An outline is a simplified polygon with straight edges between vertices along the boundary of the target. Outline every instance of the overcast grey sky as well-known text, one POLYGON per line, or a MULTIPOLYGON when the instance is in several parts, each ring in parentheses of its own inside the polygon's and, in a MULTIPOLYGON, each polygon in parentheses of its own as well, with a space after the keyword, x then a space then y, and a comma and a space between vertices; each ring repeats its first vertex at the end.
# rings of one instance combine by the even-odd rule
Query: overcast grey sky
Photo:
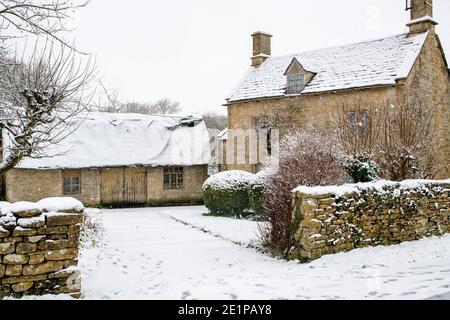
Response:
MULTIPOLYGON (((274 55, 282 55, 403 33, 407 31, 405 24, 409 21, 409 12, 405 12, 405 0, 228 0, 224 1, 210 0, 92 0, 91 4, 81 12, 77 21, 76 40, 78 48, 96 55, 101 75, 108 86, 120 88, 123 99, 146 102, 166 97, 179 101, 187 112, 203 112, 209 110, 225 111, 225 107, 221 107, 229 93, 250 65, 252 46, 250 34, 255 31, 262 30, 273 34, 272 50, 274 55)), ((447 54, 450 57, 450 0, 434 0, 435 19, 441 24, 436 28, 447 54)))

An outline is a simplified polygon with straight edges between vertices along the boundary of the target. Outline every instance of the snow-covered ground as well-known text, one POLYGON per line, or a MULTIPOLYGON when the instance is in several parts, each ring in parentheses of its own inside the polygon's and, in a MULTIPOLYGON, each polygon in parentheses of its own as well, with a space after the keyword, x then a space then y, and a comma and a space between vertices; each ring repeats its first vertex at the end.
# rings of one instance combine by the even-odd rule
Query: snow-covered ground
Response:
POLYGON ((203 207, 183 207, 179 208, 161 208, 102 210, 105 231, 102 248, 82 250, 80 262, 83 271, 82 292, 84 299, 368 299, 409 299, 450 298, 450 236, 429 239, 388 247, 369 248, 341 254, 327 256, 308 264, 282 261, 263 254, 247 245, 255 245, 257 237, 257 225, 253 222, 202 216, 207 210, 203 207))

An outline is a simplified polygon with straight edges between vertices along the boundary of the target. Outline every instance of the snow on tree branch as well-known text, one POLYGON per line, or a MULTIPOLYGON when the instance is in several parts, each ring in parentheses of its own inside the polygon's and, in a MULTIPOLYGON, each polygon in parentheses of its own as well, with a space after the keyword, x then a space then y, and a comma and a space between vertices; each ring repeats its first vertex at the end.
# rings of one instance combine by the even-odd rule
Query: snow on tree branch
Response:
POLYGON ((95 62, 90 58, 83 60, 76 59, 76 52, 62 44, 58 51, 52 43, 48 43, 40 52, 36 46, 31 58, 27 59, 12 56, 0 64, 0 129, 3 133, 4 157, 0 164, 0 175, 15 166, 25 157, 32 157, 39 158, 55 156, 50 154, 46 151, 49 146, 60 143, 77 128, 74 119, 87 114, 93 93, 89 85, 94 76, 95 70, 95 62))
POLYGON ((88 1, 49 0, 6 0, 0 2, 0 39, 3 40, 17 37, 17 32, 21 35, 31 34, 38 36, 46 36, 67 46, 72 47, 72 45, 63 39, 60 34, 62 32, 71 31, 68 22, 75 11, 86 6, 88 1))

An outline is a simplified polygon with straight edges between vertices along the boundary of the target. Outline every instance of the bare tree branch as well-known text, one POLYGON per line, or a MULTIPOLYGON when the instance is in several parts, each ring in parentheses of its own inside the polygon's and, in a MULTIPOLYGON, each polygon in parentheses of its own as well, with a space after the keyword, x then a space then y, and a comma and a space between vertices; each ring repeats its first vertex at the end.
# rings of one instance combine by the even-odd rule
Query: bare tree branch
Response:
POLYGON ((0 162, 0 175, 15 166, 25 157, 36 158, 50 157, 56 155, 49 154, 48 147, 59 143, 76 130, 81 123, 80 118, 87 116, 93 92, 89 85, 95 75, 95 62, 90 58, 83 60, 77 60, 75 51, 63 45, 57 51, 52 43, 47 43, 42 50, 38 50, 36 46, 30 59, 18 58, 16 54, 0 65, 0 129, 3 133, 5 158, 0 162))
POLYGON ((17 37, 13 32, 18 32, 24 34, 30 34, 38 36, 46 36, 64 45, 74 49, 73 45, 62 38, 60 33, 64 32, 71 31, 67 23, 75 11, 86 6, 90 1, 49 0, 5 0, 0 2, 0 39, 5 40, 17 37))
POLYGON ((123 102, 120 98, 120 91, 116 89, 107 88, 101 80, 99 82, 102 93, 98 100, 94 104, 95 109, 102 112, 117 113, 134 113, 150 115, 162 115, 173 114, 181 112, 182 110, 179 103, 166 98, 153 103, 127 102, 123 102))

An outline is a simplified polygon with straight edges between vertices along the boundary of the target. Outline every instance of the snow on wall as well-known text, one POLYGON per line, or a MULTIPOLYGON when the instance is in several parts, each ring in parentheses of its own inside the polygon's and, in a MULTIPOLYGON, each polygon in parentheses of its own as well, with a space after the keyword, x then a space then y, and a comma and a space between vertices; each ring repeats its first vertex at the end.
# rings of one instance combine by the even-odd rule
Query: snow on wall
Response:
POLYGON ((355 44, 318 50, 304 53, 269 58, 257 68, 253 67, 246 73, 244 78, 229 97, 229 101, 233 102, 250 99, 285 96, 287 84, 287 79, 284 74, 294 57, 302 64, 307 71, 316 73, 316 75, 303 92, 304 94, 383 85, 394 85, 398 79, 407 78, 422 48, 428 33, 423 33, 413 36, 409 36, 404 34, 355 44))
POLYGON ((399 183, 383 181, 372 183, 337 187, 297 188, 293 194, 293 227, 296 228, 295 245, 291 255, 292 259, 313 260, 327 254, 332 254, 369 246, 392 245, 407 241, 412 241, 431 236, 441 236, 450 232, 450 180, 438 181, 422 181, 410 180, 399 183))
POLYGON ((49 147, 46 153, 58 156, 40 159, 27 158, 19 164, 16 168, 29 169, 60 169, 102 167, 141 166, 158 166, 177 165, 181 166, 202 165, 208 164, 211 156, 208 132, 205 123, 201 122, 193 127, 180 125, 182 118, 173 116, 153 116, 132 114, 90 113, 85 120, 81 117, 74 122, 73 126, 81 125, 77 130, 58 145, 49 147))
POLYGON ((65 212, 69 211, 76 212, 83 212, 84 206, 79 200, 69 197, 56 197, 52 198, 47 198, 42 200, 37 203, 42 209, 43 211, 48 212, 65 212))
POLYGON ((389 187, 398 186, 402 190, 407 190, 419 188, 424 186, 446 184, 450 184, 450 179, 445 180, 406 180, 401 182, 397 182, 382 180, 367 183, 349 184, 344 185, 340 186, 322 186, 312 187, 300 186, 293 190, 293 192, 315 195, 325 195, 329 194, 337 196, 342 196, 346 194, 359 193, 370 189, 378 191, 382 191, 384 187, 389 187))
POLYGON ((83 211, 76 199, 45 199, 40 204, 23 202, 11 204, 3 202, 0 214, 0 300, 8 296, 21 297, 25 295, 68 294, 79 298, 81 289, 80 276, 80 271, 77 267, 78 263, 78 253, 80 231, 83 218, 83 211), (65 212, 44 212, 42 206, 56 211, 62 207, 65 212))

